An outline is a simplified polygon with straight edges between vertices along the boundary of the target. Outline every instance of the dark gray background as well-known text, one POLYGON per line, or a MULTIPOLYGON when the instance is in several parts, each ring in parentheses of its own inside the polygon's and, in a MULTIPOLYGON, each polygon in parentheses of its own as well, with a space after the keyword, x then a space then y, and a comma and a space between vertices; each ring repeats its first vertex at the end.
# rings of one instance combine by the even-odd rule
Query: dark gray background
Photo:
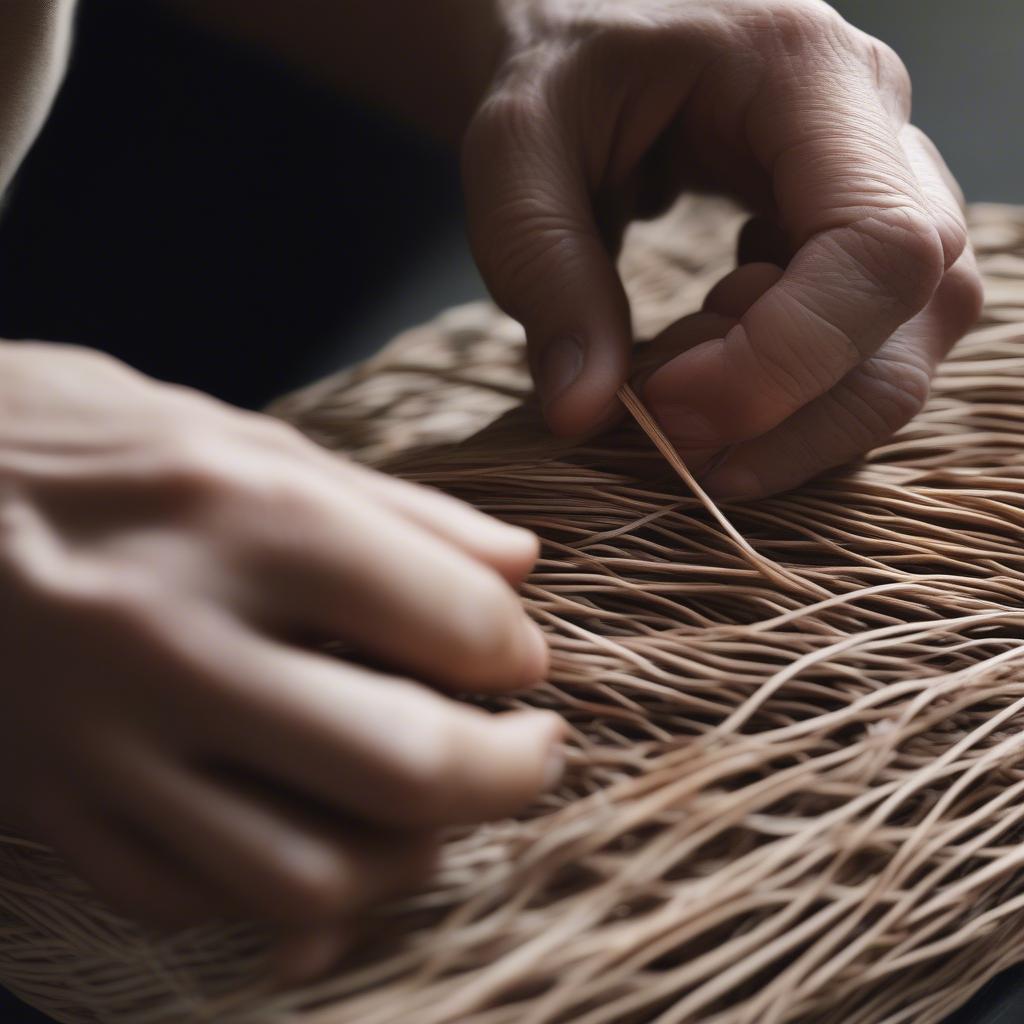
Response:
POLYGON ((832 4, 852 23, 891 44, 906 62, 914 80, 914 121, 934 138, 971 199, 1024 202, 1024 1, 1011 0, 840 0, 832 4))

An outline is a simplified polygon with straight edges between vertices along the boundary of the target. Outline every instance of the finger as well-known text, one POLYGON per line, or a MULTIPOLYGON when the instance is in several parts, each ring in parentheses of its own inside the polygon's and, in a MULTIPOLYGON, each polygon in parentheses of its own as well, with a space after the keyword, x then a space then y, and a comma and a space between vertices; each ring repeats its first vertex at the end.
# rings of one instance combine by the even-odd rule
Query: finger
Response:
POLYGON ((965 197, 959 185, 932 141, 920 129, 908 124, 900 133, 900 140, 909 164, 913 169, 924 197, 937 224, 941 225, 942 232, 950 237, 963 238, 965 247, 969 246, 968 232, 965 213, 965 197))
MULTIPOLYGON (((710 339, 724 336, 746 312, 783 274, 779 267, 769 263, 750 263, 738 267, 719 281, 711 290, 705 300, 703 312, 686 317, 672 324, 653 340, 635 349, 633 387, 646 398, 645 383, 653 373, 679 355, 710 339)), ((690 470, 701 476, 721 461, 728 449, 720 446, 687 450, 686 461, 690 470)))
POLYGON ((540 682, 547 669, 547 643, 541 631, 527 616, 517 595, 497 573, 406 519, 325 478, 302 483, 307 498, 302 505, 271 521, 263 512, 253 526, 257 539, 246 555, 255 578, 253 594, 288 625, 346 641, 365 657, 445 687, 478 690, 521 688, 540 682))
POLYGON ((788 490, 826 470, 845 463, 884 442, 913 417, 924 404, 935 369, 956 342, 977 319, 982 297, 973 255, 969 250, 948 274, 926 311, 899 331, 879 352, 855 370, 827 395, 815 401, 775 429, 734 449, 723 463, 702 481, 709 493, 720 499, 747 499, 788 490))
POLYGON ((315 444, 293 427, 266 416, 254 415, 249 421, 255 440, 263 446, 277 448, 290 459, 298 459, 322 472, 348 491, 355 487, 400 515, 478 561, 494 569, 514 585, 518 585, 536 562, 539 542, 531 532, 483 514, 467 504, 429 487, 419 486, 370 469, 315 444))
POLYGON ((146 831, 229 901, 254 919, 300 924, 329 921, 341 915, 351 915, 405 889, 423 876, 433 859, 433 842, 425 835, 382 833, 354 826, 327 828, 296 806, 289 807, 159 758, 142 752, 130 760, 135 779, 118 798, 137 828, 146 831))
POLYGON ((728 330, 735 322, 735 318, 705 309, 704 311, 686 316, 672 323, 653 339, 634 348, 632 382, 634 387, 642 392, 645 381, 663 365, 678 355, 728 330))
POLYGON ((478 511, 471 506, 432 488, 418 485, 351 464, 345 468, 353 473, 363 489, 395 511, 429 532, 497 571, 512 585, 518 585, 532 569, 539 555, 539 541, 533 532, 503 522, 478 511))
POLYGON ((258 777, 280 781, 313 800, 373 822, 403 828, 477 822, 511 816, 524 808, 559 779, 565 723, 557 716, 543 711, 492 715, 454 701, 424 687, 321 656, 256 638, 231 644, 230 677, 214 686, 224 696, 193 729, 208 756, 223 759, 258 777))
POLYGON ((67 800, 53 803, 49 809, 54 828, 48 830, 47 839, 75 872, 83 878, 110 907, 127 918, 160 928, 178 929, 210 921, 230 912, 231 906, 217 891, 124 826, 114 822, 98 807, 67 800))
POLYGON ((782 276, 781 268, 770 264, 760 263, 739 266, 721 279, 708 293, 701 312, 689 315, 673 322, 654 338, 634 348, 632 383, 638 391, 642 391, 645 381, 663 365, 677 356, 727 332, 757 299, 782 276))
MULTIPOLYGON (((632 384, 637 393, 643 394, 646 380, 668 361, 711 338, 720 336, 735 323, 734 318, 723 316, 715 312, 705 311, 682 318, 671 324, 652 340, 635 348, 632 384)), ((694 471, 698 473, 716 457, 720 449, 712 448, 687 451, 687 465, 694 471)))
POLYGON ((949 264, 963 252, 964 238, 936 222, 898 139, 896 126, 873 85, 851 71, 821 84, 820 90, 834 99, 826 106, 806 103, 817 74, 811 66, 800 75, 781 76, 784 87, 765 90, 752 113, 752 142, 762 165, 773 170, 780 217, 798 248, 782 279, 759 300, 725 338, 713 340, 670 363, 647 383, 653 410, 679 448, 741 441, 763 434, 830 389, 928 304, 949 264))
POLYGON ((481 272, 497 303, 526 327, 530 361, 544 414, 551 428, 560 434, 575 435, 590 431, 621 412, 615 393, 627 377, 632 334, 627 298, 612 259, 595 222, 588 183, 568 132, 538 88, 503 88, 485 100, 465 138, 463 166, 471 242, 481 272))

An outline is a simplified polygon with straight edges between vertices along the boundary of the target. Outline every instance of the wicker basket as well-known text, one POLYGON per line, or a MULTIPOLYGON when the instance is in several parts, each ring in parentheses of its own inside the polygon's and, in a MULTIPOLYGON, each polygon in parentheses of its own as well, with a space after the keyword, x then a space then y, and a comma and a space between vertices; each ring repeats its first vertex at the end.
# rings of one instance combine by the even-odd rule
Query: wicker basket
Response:
MULTIPOLYGON (((167 938, 151 937, 99 905, 48 850, 0 832, 0 981, 62 1021, 146 1024, 197 1020, 244 1024, 630 1024, 634 1022, 918 1024, 941 1021, 994 973, 1024 957, 1024 263, 1024 210, 976 206, 971 221, 988 290, 985 319, 942 368, 925 413, 866 460, 780 498, 722 509, 742 543, 682 485, 642 432, 625 422, 613 435, 577 448, 547 437, 528 401, 520 332, 486 304, 462 308, 402 337, 368 364, 281 400, 274 409, 322 443, 414 480, 429 482, 542 535, 545 553, 524 594, 555 651, 550 682, 525 700, 562 712, 572 725, 571 767, 562 787, 520 819, 452 833, 430 886, 372 916, 362 947, 335 977, 310 988, 274 993, 262 979, 262 936, 252 928, 212 926, 167 938)), ((633 232, 623 263, 642 335, 697 307, 709 284, 729 268, 738 215, 725 207, 684 205, 663 221, 633 232)))

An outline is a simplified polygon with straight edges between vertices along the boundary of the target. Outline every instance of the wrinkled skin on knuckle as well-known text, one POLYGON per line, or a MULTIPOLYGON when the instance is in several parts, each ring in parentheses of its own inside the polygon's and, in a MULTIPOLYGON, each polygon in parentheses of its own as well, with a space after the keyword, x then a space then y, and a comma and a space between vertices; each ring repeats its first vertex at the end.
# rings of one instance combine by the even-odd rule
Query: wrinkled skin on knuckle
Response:
POLYGON ((849 26, 832 7, 820 0, 752 0, 741 5, 742 15, 739 22, 746 30, 754 46, 759 49, 787 59, 798 58, 820 54, 827 48, 845 54, 851 48, 851 31, 849 26))
POLYGON ((159 489, 164 500, 169 527, 192 531, 195 543, 205 550, 213 548, 226 563, 236 567, 252 558, 259 564, 281 546, 272 543, 274 537, 291 538, 314 532, 320 527, 324 513, 323 502, 309 482, 319 474, 290 452, 257 444, 250 439, 240 442, 229 437, 201 435, 177 440, 161 463, 159 489))
POLYGON ((91 622, 117 620, 131 613, 134 594, 121 595, 121 584, 129 582, 102 561, 65 543, 47 524, 45 541, 22 545, 20 531, 13 529, 0 542, 0 588, 17 601, 12 605, 24 639, 32 638, 35 629, 45 629, 47 617, 74 627, 77 617, 91 622))
POLYGON ((271 453, 282 453, 289 455, 306 451, 312 444, 297 427, 271 415, 243 410, 232 410, 232 423, 240 441, 252 444, 271 453))
POLYGON ((887 102, 887 106, 899 122, 904 124, 909 120, 912 103, 912 82, 909 70, 897 53, 887 44, 858 30, 851 29, 852 37, 856 42, 875 87, 887 102))
POLYGON ((945 272, 945 257, 939 232, 931 217, 912 207, 894 206, 883 208, 854 222, 849 226, 850 255, 860 264, 868 278, 877 282, 884 294, 888 294, 905 322, 923 309, 939 287, 945 272))
POLYGON ((462 167, 464 176, 470 184, 486 166, 497 145, 509 138, 515 143, 529 139, 535 130, 538 120, 548 113, 543 85, 534 76, 527 57, 518 57, 518 67, 506 65, 502 80, 494 85, 481 102, 464 136, 462 154, 462 167))
POLYGON ((154 459, 157 468, 157 482, 162 495, 169 503, 169 508, 187 507, 220 501, 230 494, 235 481, 231 448, 224 440, 203 430, 192 428, 183 430, 155 444, 154 459))
MULTIPOLYGON (((470 198, 470 225, 476 255, 486 276, 498 290, 498 300, 507 306, 512 298, 529 293, 537 286, 538 261, 552 249, 569 248, 563 255, 573 259, 571 236, 585 226, 578 211, 556 208, 551 197, 559 191, 559 177, 566 172, 554 158, 545 160, 543 154, 556 152, 561 143, 557 137, 541 84, 515 81, 501 86, 485 100, 467 134, 463 152, 463 175, 470 198), (492 178, 491 167, 495 152, 509 149, 531 153, 531 157, 514 175, 506 174, 498 182, 492 178), (474 204, 471 199, 484 182, 490 182, 485 202, 474 204)), ((509 309, 519 317, 528 310, 509 309)))
POLYGON ((753 394, 741 385, 747 378, 748 370, 738 371, 739 364, 727 365, 722 378, 732 383, 726 394, 728 415, 720 418, 723 423, 728 422, 731 428, 729 440, 734 442, 753 438, 772 428, 785 416, 795 411, 805 404, 808 395, 820 390, 825 371, 802 353, 783 350, 776 352, 759 345, 744 331, 744 346, 747 361, 757 368, 757 377, 768 383, 753 394))
POLYGON ((944 266, 947 271, 952 269, 970 244, 969 234, 963 217, 951 208, 944 209, 940 208, 935 211, 937 229, 939 234, 944 256, 944 266))

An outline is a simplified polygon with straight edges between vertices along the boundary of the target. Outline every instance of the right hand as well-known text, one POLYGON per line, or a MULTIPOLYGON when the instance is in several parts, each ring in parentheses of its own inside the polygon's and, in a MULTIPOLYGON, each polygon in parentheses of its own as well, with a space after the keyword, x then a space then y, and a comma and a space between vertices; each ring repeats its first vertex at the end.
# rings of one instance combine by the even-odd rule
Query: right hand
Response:
POLYGON ((448 699, 429 687, 495 692, 536 684, 547 670, 546 643, 512 591, 537 558, 536 539, 438 493, 385 477, 329 455, 280 422, 234 409, 192 391, 156 383, 93 351, 53 345, 0 343, 0 705, 0 818, 49 843, 110 902, 131 916, 164 926, 181 926, 222 914, 275 923, 293 946, 288 971, 298 976, 326 967, 340 950, 346 925, 362 908, 412 884, 429 868, 438 827, 513 815, 558 776, 563 722, 545 711, 490 715, 448 699), (341 640, 364 664, 327 657, 314 648, 328 638, 341 640))

